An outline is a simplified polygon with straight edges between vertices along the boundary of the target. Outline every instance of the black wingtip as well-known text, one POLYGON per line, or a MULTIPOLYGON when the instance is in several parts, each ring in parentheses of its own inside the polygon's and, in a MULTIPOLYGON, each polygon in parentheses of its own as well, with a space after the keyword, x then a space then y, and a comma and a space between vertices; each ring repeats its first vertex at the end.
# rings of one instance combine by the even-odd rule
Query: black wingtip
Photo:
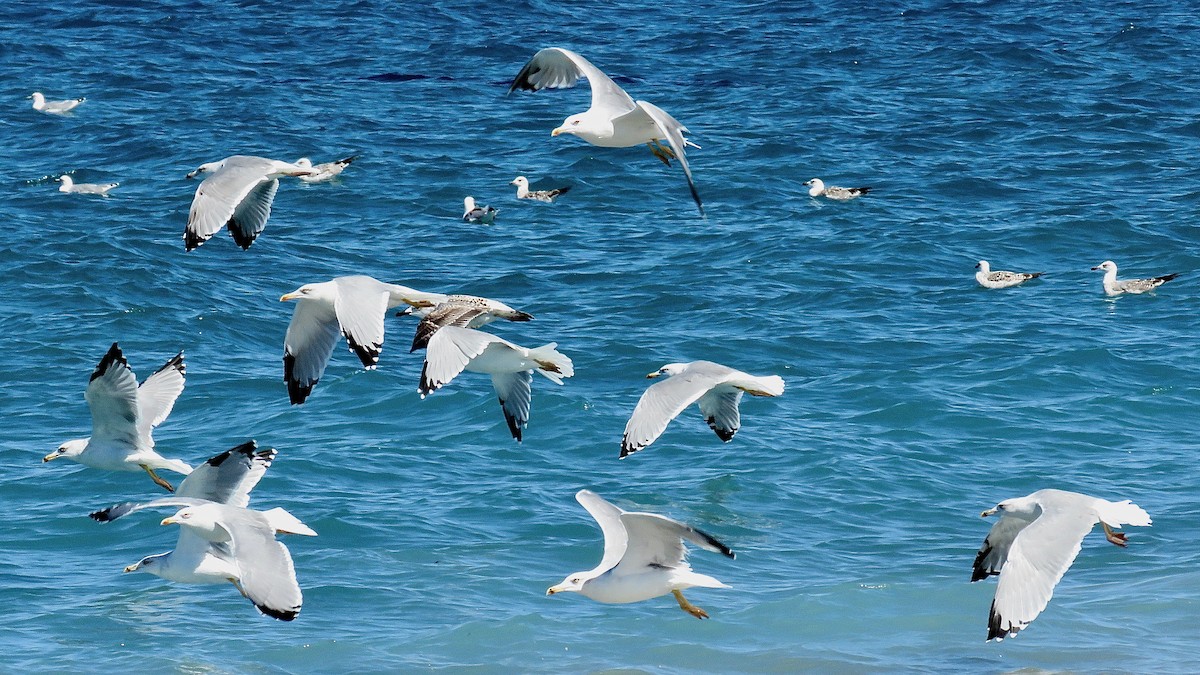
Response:
POLYGON ((506 422, 511 433, 518 443, 522 443, 522 426, 514 416, 510 415, 506 408, 504 408, 505 400, 502 398, 498 398, 500 404, 502 408, 506 422))
POLYGON ((287 385, 290 403, 293 405, 303 404, 319 380, 315 379, 307 383, 301 382, 294 377, 295 356, 290 353, 285 351, 283 359, 284 367, 284 379, 287 385))
POLYGON ((358 344, 348 335, 344 334, 346 338, 350 350, 357 356, 364 367, 369 369, 377 367, 383 344, 382 342, 369 344, 358 344))
POLYGON ((184 236, 185 248, 186 252, 190 252, 194 250, 204 243, 207 239, 198 235, 190 230, 185 230, 184 236))
POLYGON ((284 610, 272 608, 266 605, 256 604, 256 608, 263 614, 272 618, 284 621, 291 621, 297 618, 300 611, 299 607, 284 610))
POLYGON ((510 321, 519 322, 526 322, 531 321, 535 318, 530 314, 518 310, 514 316, 509 319, 510 321))
POLYGON ((692 528, 695 533, 705 540, 706 543, 715 548, 722 554, 732 559, 736 559, 736 554, 727 546, 714 537, 703 531, 693 528, 692 528))
POLYGON ((247 250, 254 242, 257 236, 256 234, 249 232, 249 228, 245 228, 235 219, 231 218, 228 224, 228 229, 236 244, 244 250, 247 250))
POLYGON ((136 504, 132 502, 126 502, 111 506, 107 508, 90 513, 89 517, 98 522, 105 523, 110 522, 119 518, 128 513, 136 504))
POLYGON ((1002 627, 1002 619, 996 611, 994 599, 989 610, 988 635, 985 641, 998 640, 1002 640, 1007 637, 1015 636, 1022 628, 1018 626, 1012 625, 1006 628, 1002 627))
POLYGON ((120 364, 121 366, 128 367, 127 361, 125 359, 118 343, 114 342, 99 363, 89 379, 90 382, 104 375, 115 364, 120 364))
POLYGON ((1178 273, 1173 273, 1171 274, 1165 275, 1157 278, 1156 280, 1160 281, 1164 283, 1173 280, 1181 275, 1178 273))

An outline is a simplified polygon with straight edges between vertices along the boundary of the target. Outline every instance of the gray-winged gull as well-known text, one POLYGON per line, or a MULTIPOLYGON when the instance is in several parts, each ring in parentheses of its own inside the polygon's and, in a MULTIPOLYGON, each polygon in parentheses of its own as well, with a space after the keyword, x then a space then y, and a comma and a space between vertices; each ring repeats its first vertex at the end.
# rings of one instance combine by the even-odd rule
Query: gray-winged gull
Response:
POLYGON ((211 174, 201 182, 195 193, 184 235, 186 251, 194 250, 226 226, 237 245, 247 250, 263 230, 270 215, 272 203, 279 186, 278 177, 317 175, 315 170, 290 163, 261 157, 236 155, 216 162, 206 163, 186 175, 189 179, 205 173, 211 174))
POLYGON ((478 296, 459 294, 448 295, 434 307, 413 307, 411 311, 422 317, 415 333, 410 352, 425 348, 431 336, 441 328, 447 326, 454 326, 468 328, 479 328, 499 319, 517 322, 531 321, 534 317, 527 313, 513 308, 502 302, 478 296))
POLYGON ((687 561, 683 541, 687 540, 706 550, 720 553, 732 559, 736 556, 729 548, 711 536, 685 524, 657 514, 624 511, 589 490, 580 490, 575 497, 600 525, 604 539, 604 550, 601 562, 593 570, 573 573, 562 582, 547 589, 547 596, 562 592, 575 592, 602 603, 633 603, 672 593, 682 610, 700 619, 708 618, 708 614, 685 599, 681 591, 692 587, 729 588, 725 584, 710 576, 694 572, 687 561))
POLYGON ((987 640, 1010 638, 1029 625, 1047 606, 1056 585, 1079 553, 1083 539, 1099 521, 1109 542, 1122 547, 1126 546, 1127 536, 1112 529, 1123 525, 1150 526, 1151 520, 1146 511, 1128 501, 1112 502, 1082 494, 1054 489, 1043 489, 1024 497, 1005 500, 981 514, 984 518, 1000 512, 1001 517, 990 530, 974 561, 971 582, 999 574, 999 578, 989 615, 987 640))
POLYGON ((981 259, 975 267, 979 270, 974 276, 981 286, 991 289, 999 289, 1013 287, 1035 278, 1042 276, 1043 272, 1029 273, 1022 273, 1007 271, 991 271, 989 262, 981 259))
POLYGON ((841 201, 853 199, 868 193, 873 189, 869 186, 849 188, 834 186, 826 186, 822 180, 818 178, 813 178, 803 184, 810 187, 809 194, 812 197, 816 197, 823 196, 829 199, 841 201))
POLYGON ((48 101, 41 92, 34 92, 29 96, 32 100, 32 108, 37 111, 49 114, 61 115, 69 112, 83 103, 86 99, 81 97, 74 99, 48 101))
POLYGON ((480 224, 489 225, 493 223, 499 210, 493 207, 484 205, 478 205, 472 196, 468 196, 464 198, 464 212, 462 217, 463 221, 474 224, 480 224))
POLYGON ((359 157, 356 155, 329 162, 313 164, 309 158, 303 157, 296 160, 295 165, 304 168, 312 169, 315 173, 308 175, 299 175, 300 180, 306 183, 314 183, 330 181, 344 171, 344 169, 359 157))
POLYGON ((778 376, 755 376, 709 361, 695 361, 688 363, 670 363, 645 377, 652 379, 666 374, 667 379, 651 385, 642 395, 626 426, 621 445, 621 459, 650 445, 661 435, 671 421, 693 403, 697 403, 704 418, 720 439, 728 443, 740 427, 739 403, 743 393, 759 396, 780 396, 784 390, 784 381, 778 376))
POLYGON ((519 443, 522 439, 522 431, 527 425, 530 413, 532 376, 534 370, 561 386, 563 378, 574 375, 572 360, 556 350, 557 343, 551 343, 535 348, 525 348, 488 333, 468 328, 446 326, 436 331, 428 341, 425 360, 418 389, 422 398, 448 383, 465 370, 490 375, 510 431, 519 443))
POLYGON ((104 196, 108 196, 109 191, 119 186, 119 183, 74 183, 73 179, 70 175, 64 174, 59 177, 60 184, 59 191, 65 193, 88 194, 94 194, 104 196))
POLYGON ((521 199, 527 199, 542 202, 549 203, 554 201, 554 199, 570 190, 570 186, 566 186, 554 189, 533 191, 529 190, 529 180, 524 176, 518 176, 509 184, 517 186, 516 198, 521 199))
POLYGON ((1140 294, 1153 290, 1165 283, 1178 277, 1179 273, 1174 273, 1152 278, 1117 280, 1117 273, 1118 269, 1116 263, 1110 260, 1106 260, 1091 270, 1102 270, 1106 273, 1103 278, 1103 284, 1104 292, 1109 296, 1117 296, 1125 293, 1140 294))
POLYGON ((629 147, 644 144, 649 146, 653 154, 669 166, 671 159, 678 159, 699 212, 704 215, 703 206, 694 182, 685 153, 685 146, 700 147, 684 138, 687 128, 662 109, 645 101, 635 101, 609 77, 580 55, 562 48, 547 48, 539 51, 524 65, 510 86, 509 93, 517 89, 536 91, 546 88, 572 88, 581 76, 588 79, 591 90, 591 106, 587 111, 570 116, 550 135, 573 134, 591 144, 602 147, 629 147), (661 144, 664 139, 669 147, 661 144))
POLYGON ((152 430, 166 419, 184 386, 185 370, 182 352, 173 357, 139 386, 117 343, 113 344, 92 373, 85 395, 92 417, 93 431, 89 438, 70 440, 43 458, 43 463, 62 458, 95 468, 120 471, 145 471, 158 485, 171 492, 172 486, 157 474, 155 470, 168 470, 187 475, 193 471, 189 465, 179 460, 164 458, 155 451, 152 430))

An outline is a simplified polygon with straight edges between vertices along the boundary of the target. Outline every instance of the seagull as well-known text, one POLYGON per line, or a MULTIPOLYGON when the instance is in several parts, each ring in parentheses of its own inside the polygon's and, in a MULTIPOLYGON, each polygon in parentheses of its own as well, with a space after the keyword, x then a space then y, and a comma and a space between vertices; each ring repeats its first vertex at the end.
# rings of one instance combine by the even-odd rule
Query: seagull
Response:
POLYGON ((993 289, 998 289, 1016 286, 1028 280, 1042 276, 1043 272, 1031 273, 1020 273, 1008 271, 991 271, 989 262, 981 259, 975 267, 980 270, 974 275, 979 284, 986 288, 993 289))
POLYGON ((681 609, 699 619, 708 618, 708 614, 685 599, 681 591, 692 587, 725 588, 730 587, 710 576, 693 572, 686 559, 685 539, 706 550, 720 553, 732 559, 736 557, 733 551, 710 535, 675 520, 652 513, 624 511, 589 490, 580 490, 575 497, 599 524, 605 540, 602 561, 590 571, 573 573, 560 583, 547 589, 547 596, 562 592, 576 592, 601 603, 632 603, 672 593, 681 609))
POLYGON ((49 114, 62 115, 72 110, 84 102, 86 99, 82 98, 54 101, 47 101, 41 92, 33 92, 30 97, 33 101, 32 108, 37 111, 49 114))
POLYGON ((529 180, 524 176, 518 176, 509 184, 518 186, 516 195, 518 199, 528 199, 548 203, 553 202, 555 198, 571 190, 570 186, 549 190, 529 191, 529 180))
POLYGON ((423 317, 416 330, 410 352, 426 348, 430 337, 442 327, 453 326, 468 328, 479 328, 499 318, 517 322, 525 322, 533 320, 533 316, 525 312, 517 310, 501 302, 487 298, 469 295, 456 294, 449 296, 432 308, 409 308, 423 317))
POLYGON ((296 160, 295 165, 303 168, 312 169, 317 173, 310 175, 299 175, 300 180, 306 183, 315 183, 329 181, 337 176, 354 161, 358 159, 358 155, 348 157, 331 162, 313 165, 310 159, 306 157, 302 157, 296 160))
POLYGON ((492 225, 499 210, 489 206, 477 206, 473 196, 468 196, 464 198, 464 208, 463 221, 474 224, 492 225))
POLYGON ((192 472, 191 467, 182 461, 164 458, 155 451, 152 430, 165 420, 183 389, 185 380, 185 365, 181 351, 139 385, 117 343, 113 343, 92 374, 85 395, 93 420, 92 437, 66 441, 55 451, 43 457, 43 462, 65 458, 93 468, 133 472, 144 470, 155 483, 172 493, 172 485, 157 474, 156 470, 165 469, 186 475, 192 472))
POLYGON ((1112 502, 1082 494, 1054 489, 1043 489, 1024 497, 1004 500, 994 508, 981 513, 982 518, 1001 513, 1001 517, 991 529, 977 555, 973 565, 972 583, 993 575, 1000 576, 990 611, 987 640, 1011 638, 1031 623, 1045 608, 1052 596, 1054 588, 1080 551, 1083 539, 1099 521, 1108 541, 1123 548, 1128 544, 1126 535, 1111 529, 1122 525, 1149 526, 1152 521, 1145 511, 1130 501, 1112 502))
POLYGON ((62 183, 58 191, 65 193, 90 194, 95 194, 108 197, 107 193, 114 188, 118 187, 120 183, 106 183, 102 184, 82 183, 76 184, 70 175, 64 174, 57 179, 62 183))
POLYGON ((1106 260, 1091 270, 1104 270, 1103 287, 1107 296, 1117 296, 1125 293, 1140 294, 1153 290, 1170 280, 1177 278, 1180 274, 1174 273, 1153 278, 1117 280, 1117 266, 1112 260, 1106 260))
POLYGON ((186 251, 194 250, 227 225, 234 240, 243 250, 248 249, 263 230, 270 215, 271 206, 279 185, 278 178, 282 176, 312 176, 318 173, 315 169, 285 162, 255 156, 235 155, 216 162, 206 163, 186 175, 190 179, 205 173, 211 174, 201 182, 195 193, 184 235, 186 251))
POLYGON ((695 361, 688 363, 670 363, 645 377, 654 378, 665 375, 669 378, 647 387, 625 428, 619 457, 623 458, 652 444, 663 432, 671 420, 693 403, 698 403, 701 412, 710 426, 721 440, 727 442, 733 438, 740 426, 739 403, 743 393, 759 396, 780 396, 784 390, 784 382, 780 376, 755 376, 709 361, 695 361))
POLYGON ((829 199, 841 201, 853 199, 861 196, 869 192, 873 189, 869 186, 850 188, 846 188, 834 186, 825 186, 824 182, 818 178, 813 178, 803 184, 810 187, 809 192, 810 197, 817 197, 824 196, 829 199))
POLYGON ((338 277, 326 282, 307 284, 280 297, 281 301, 298 300, 297 305, 285 337, 284 374, 292 404, 302 404, 310 394, 324 371, 332 354, 339 332, 346 337, 350 350, 358 356, 365 369, 370 370, 376 368, 384 339, 384 318, 388 309, 404 304, 433 307, 445 300, 446 295, 419 291, 403 286, 386 283, 365 275, 338 277))
POLYGON ((276 532, 316 536, 316 532, 282 508, 262 512, 246 508, 250 493, 275 456, 275 450, 257 451, 254 440, 213 457, 181 483, 179 495, 138 504, 126 503, 91 513, 90 517, 100 522, 108 522, 144 508, 181 507, 175 515, 162 520, 162 525, 179 524, 181 528, 175 549, 169 552, 148 556, 124 568, 125 573, 141 571, 171 581, 186 583, 215 584, 231 583, 264 614, 285 621, 294 620, 301 609, 302 597, 288 549, 275 539, 276 532))
POLYGON ((702 217, 705 213, 685 155, 685 146, 700 147, 683 137, 688 129, 659 107, 645 101, 635 101, 609 77, 580 55, 562 48, 548 48, 538 51, 523 67, 511 84, 508 94, 517 89, 535 91, 547 88, 569 88, 574 86, 580 77, 587 77, 591 88, 591 106, 587 111, 570 116, 550 134, 556 136, 565 133, 575 135, 593 145, 604 147, 630 147, 646 143, 654 155, 669 166, 671 159, 678 159, 686 178, 693 198, 702 217), (663 139, 668 147, 662 146, 663 139))
POLYGON ((451 381, 464 370, 490 374, 507 423, 513 436, 518 442, 522 442, 522 429, 527 426, 530 412, 532 376, 534 370, 559 385, 563 384, 562 379, 574 375, 572 360, 556 350, 557 343, 551 343, 535 348, 525 348, 490 334, 469 328, 446 326, 436 331, 428 341, 426 355, 418 389, 422 399, 451 381))

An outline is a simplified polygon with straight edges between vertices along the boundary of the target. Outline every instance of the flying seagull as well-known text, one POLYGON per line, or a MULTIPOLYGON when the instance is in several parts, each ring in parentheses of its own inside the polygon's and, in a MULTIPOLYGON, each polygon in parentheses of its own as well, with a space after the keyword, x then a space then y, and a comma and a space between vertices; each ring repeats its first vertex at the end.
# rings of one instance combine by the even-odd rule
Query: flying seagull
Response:
POLYGON ((270 215, 272 203, 279 186, 278 178, 284 176, 311 176, 319 173, 314 169, 276 160, 253 156, 235 155, 216 162, 206 163, 186 175, 190 179, 205 173, 210 174, 198 186, 192 203, 184 236, 186 251, 192 251, 208 240, 226 225, 235 242, 243 249, 248 249, 263 230, 270 215))
POLYGON ((704 212, 685 153, 685 146, 700 147, 684 138, 687 128, 662 109, 645 101, 635 101, 609 77, 580 55, 562 48, 548 48, 538 51, 523 67, 509 88, 509 93, 517 89, 536 91, 546 88, 571 88, 581 76, 587 78, 591 88, 591 106, 587 111, 569 116, 551 135, 572 134, 593 145, 604 147, 630 147, 646 143, 653 154, 669 166, 671 159, 678 159, 686 178, 693 198, 702 216, 704 212))
POLYGON ((999 513, 1001 517, 990 530, 974 561, 972 583, 999 574, 999 579, 989 615, 987 640, 1012 637, 1027 626, 1044 610, 1052 596, 1054 588, 1079 553, 1084 538, 1099 521, 1108 541, 1124 548, 1127 544, 1127 536, 1112 529, 1123 525, 1150 526, 1152 521, 1146 511, 1128 501, 1112 502, 1082 494, 1054 489, 1043 489, 1024 497, 1005 500, 980 515, 986 517, 999 513))
POLYGON ((423 317, 415 332, 410 352, 426 348, 430 337, 441 328, 447 326, 454 326, 466 328, 479 328, 501 318, 509 321, 524 322, 532 320, 533 316, 495 300, 477 296, 456 294, 449 296, 431 308, 409 308, 413 312, 423 317))
POLYGON ((518 199, 526 199, 549 203, 554 201, 554 199, 570 190, 570 186, 548 190, 531 191, 529 188, 529 180, 524 176, 518 176, 509 184, 517 186, 517 191, 516 195, 518 199))
POLYGON ((711 536, 685 524, 657 514, 624 511, 589 490, 580 490, 575 497, 592 516, 601 528, 604 540, 602 561, 592 570, 570 574, 563 581, 547 590, 547 596, 562 592, 575 592, 602 603, 633 603, 672 593, 682 610, 700 619, 708 618, 708 614, 685 599, 681 591, 692 587, 729 588, 725 584, 710 576, 694 572, 686 560, 685 539, 706 550, 720 553, 732 559, 736 556, 729 548, 711 536))
POLYGON ((991 289, 1009 288, 1023 283, 1028 280, 1042 276, 1043 272, 1029 273, 1022 273, 1007 271, 991 271, 989 262, 981 259, 975 267, 979 270, 974 276, 981 286, 991 289))
POLYGON ((652 379, 665 375, 667 379, 651 385, 642 395, 625 428, 619 457, 623 458, 650 445, 660 436, 671 421, 693 403, 697 403, 704 418, 722 441, 730 441, 740 427, 739 403, 743 393, 759 396, 780 396, 784 390, 784 381, 778 376, 755 376, 709 361, 694 361, 689 363, 671 363, 645 376, 652 379))
POLYGON ((93 419, 93 431, 91 437, 66 441, 56 451, 44 456, 43 463, 62 458, 95 468, 128 472, 145 471, 154 482, 168 491, 173 491, 172 485, 155 472, 164 469, 187 475, 191 473, 191 467, 182 461, 164 458, 155 451, 151 431, 166 419, 184 386, 185 368, 182 352, 171 358, 139 386, 135 376, 117 343, 113 343, 92 374, 85 395, 93 419))
POLYGON ((1103 284, 1104 292, 1109 296, 1117 296, 1125 293, 1136 294, 1142 294, 1155 289, 1165 283, 1178 277, 1177 273, 1152 278, 1117 280, 1117 264, 1110 260, 1106 260, 1091 270, 1102 270, 1106 273, 1103 278, 1103 284))

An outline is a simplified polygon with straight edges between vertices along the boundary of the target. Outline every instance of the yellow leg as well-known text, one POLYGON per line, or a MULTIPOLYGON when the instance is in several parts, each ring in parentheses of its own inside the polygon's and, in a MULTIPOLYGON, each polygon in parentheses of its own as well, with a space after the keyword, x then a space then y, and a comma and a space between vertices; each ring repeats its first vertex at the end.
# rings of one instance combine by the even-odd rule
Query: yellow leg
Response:
POLYGON ((1127 547, 1127 536, 1123 533, 1113 531, 1106 523, 1101 522, 1107 540, 1115 545, 1122 547, 1127 547))
POLYGON ((668 149, 656 141, 652 141, 647 144, 653 154, 667 166, 670 166, 670 160, 675 158, 674 154, 668 149))
POLYGON ((156 474, 153 469, 146 465, 140 465, 149 475, 156 484, 173 493, 174 489, 171 484, 156 474))
POLYGON ((709 615, 702 609, 693 605, 687 601, 679 590, 674 590, 672 592, 682 610, 694 616, 699 619, 709 618, 709 615))

